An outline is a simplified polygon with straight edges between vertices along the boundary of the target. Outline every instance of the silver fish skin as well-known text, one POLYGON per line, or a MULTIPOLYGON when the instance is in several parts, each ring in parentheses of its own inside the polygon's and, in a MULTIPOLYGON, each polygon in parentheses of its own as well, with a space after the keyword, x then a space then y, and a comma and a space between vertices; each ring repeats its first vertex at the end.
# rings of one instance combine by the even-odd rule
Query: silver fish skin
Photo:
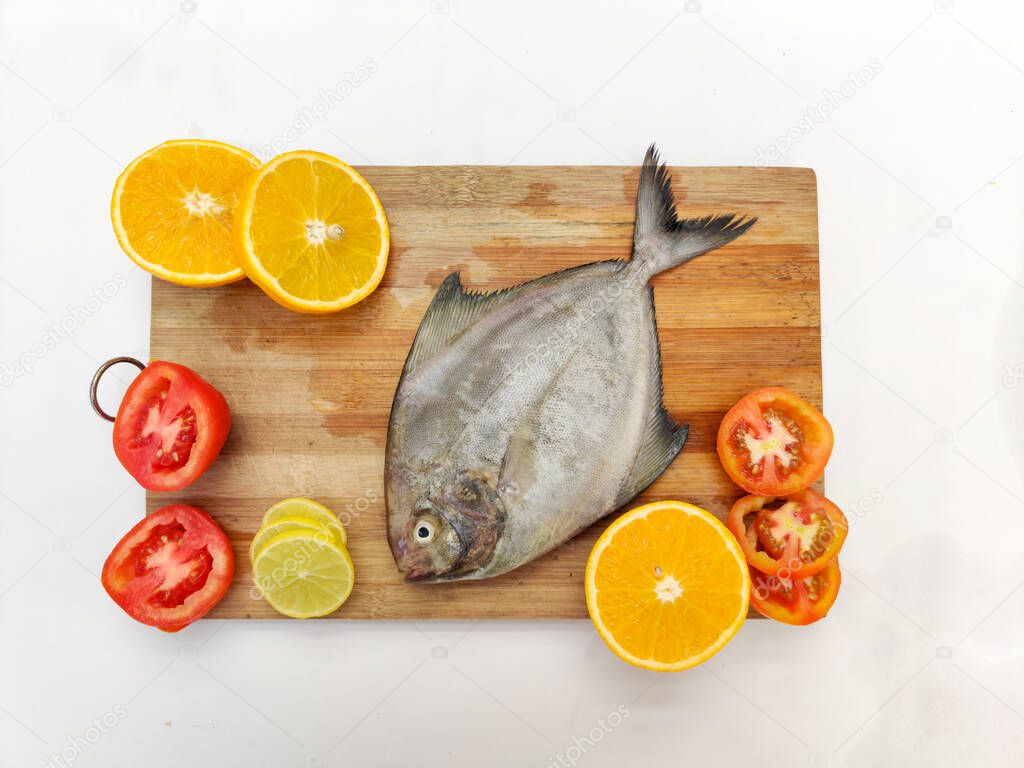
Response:
POLYGON ((646 153, 638 187, 633 249, 630 261, 603 261, 553 273, 512 288, 491 293, 465 292, 457 272, 446 277, 426 312, 408 356, 392 405, 385 460, 385 480, 389 543, 397 565, 408 581, 433 582, 494 577, 540 557, 635 497, 666 469, 684 445, 688 429, 674 423, 663 407, 661 368, 651 277, 736 239, 757 220, 733 215, 677 220, 669 176, 653 144, 646 153))

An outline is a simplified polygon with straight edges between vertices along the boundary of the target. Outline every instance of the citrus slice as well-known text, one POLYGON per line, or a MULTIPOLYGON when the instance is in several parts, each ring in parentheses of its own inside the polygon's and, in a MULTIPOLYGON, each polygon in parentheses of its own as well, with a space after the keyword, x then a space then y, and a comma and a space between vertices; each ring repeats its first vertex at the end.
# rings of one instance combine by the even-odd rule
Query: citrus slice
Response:
POLYGON ((251 542, 249 552, 251 561, 255 560, 266 545, 279 534, 290 531, 303 531, 313 537, 320 536, 342 548, 347 542, 336 533, 338 529, 345 531, 338 524, 334 525, 332 529, 306 517, 286 517, 261 528, 251 542))
POLYGON ((310 499, 301 497, 296 497, 283 500, 273 505, 264 515, 261 522, 261 529, 283 520, 288 519, 294 520, 299 519, 305 520, 311 526, 325 529, 335 536, 341 545, 347 545, 347 532, 334 513, 326 507, 310 499))
POLYGON ((293 618, 309 618, 327 615, 338 609, 350 595, 354 585, 354 566, 347 551, 322 537, 301 531, 288 531, 275 536, 261 551, 253 564, 253 576, 257 589, 278 612, 293 618))
POLYGON ((613 522, 598 539, 588 559, 585 575, 585 588, 588 610, 599 634, 613 652, 630 664, 657 671, 678 671, 692 667, 715 655, 735 634, 747 616, 751 583, 744 557, 734 537, 716 518, 698 507, 679 501, 660 501, 633 509, 613 522))
POLYGON ((146 271, 171 282, 193 286, 216 286, 240 280, 246 275, 236 260, 232 234, 234 210, 245 182, 260 165, 258 158, 243 150, 220 142, 205 140, 173 140, 156 146, 133 160, 116 180, 111 203, 111 220, 119 243, 127 255, 146 271))
POLYGON ((329 155, 310 151, 297 151, 279 155, 263 166, 245 185, 235 217, 236 256, 248 276, 279 304, 299 312, 324 313, 337 311, 364 299, 376 288, 384 274, 390 242, 388 225, 380 200, 365 179, 347 164, 329 155))

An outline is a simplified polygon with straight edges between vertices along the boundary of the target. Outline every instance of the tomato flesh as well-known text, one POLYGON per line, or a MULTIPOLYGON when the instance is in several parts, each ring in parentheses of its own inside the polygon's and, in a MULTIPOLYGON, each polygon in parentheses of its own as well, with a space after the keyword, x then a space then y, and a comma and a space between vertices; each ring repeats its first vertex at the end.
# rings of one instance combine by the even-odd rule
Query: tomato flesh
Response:
POLYGON ((192 370, 176 364, 154 360, 137 376, 126 393, 116 418, 113 436, 115 452, 122 464, 144 488, 154 491, 180 490, 195 481, 213 462, 221 450, 230 429, 230 412, 222 395, 192 370))
POLYGON ((135 577, 143 577, 156 568, 161 568, 172 576, 163 583, 169 585, 153 593, 148 599, 151 604, 163 607, 172 607, 182 604, 187 597, 203 587, 212 569, 213 558, 206 546, 196 551, 191 551, 182 545, 186 529, 179 523, 156 526, 145 541, 130 553, 129 562, 134 564, 135 577))
POLYGON ((730 444, 737 453, 746 457, 744 468, 749 476, 756 477, 760 475, 764 482, 784 481, 793 468, 799 463, 803 440, 802 432, 797 424, 774 409, 770 409, 762 415, 750 421, 742 420, 737 422, 730 435, 730 444))
POLYGON ((848 523, 840 508, 810 488, 782 499, 782 504, 775 506, 777 500, 773 497, 752 495, 741 498, 734 504, 727 519, 727 525, 737 539, 749 564, 764 574, 785 576, 796 574, 806 577, 821 571, 838 555, 848 533, 848 523))
POLYGON ((823 550, 835 535, 835 528, 830 517, 824 514, 824 508, 813 510, 808 506, 791 500, 776 509, 762 508, 755 521, 757 537, 763 549, 776 558, 782 557, 788 541, 792 539, 798 542, 797 552, 803 561, 808 562, 814 557, 814 552, 823 550))
POLYGON ((780 622, 795 625, 805 625, 813 623, 826 615, 836 600, 841 582, 841 574, 838 558, 832 558, 824 569, 814 575, 785 578, 764 574, 751 567, 751 605, 762 615, 780 622))
POLYGON ((154 468, 169 469, 178 469, 186 464, 197 437, 196 415, 192 406, 186 406, 176 414, 168 414, 164 408, 171 383, 167 378, 161 378, 157 383, 160 389, 159 395, 153 396, 139 411, 136 427, 136 436, 130 439, 131 448, 139 448, 151 444, 156 446, 151 459, 154 468))
POLYGON ((108 593, 130 616, 143 623, 169 631, 177 631, 208 612, 227 591, 234 573, 234 554, 226 535, 206 513, 195 507, 180 504, 164 507, 138 523, 118 544, 108 557, 103 569, 102 582, 108 593))
POLYGON ((723 467, 732 480, 750 493, 777 496, 794 493, 807 487, 821 476, 832 450, 833 438, 831 427, 819 411, 793 393, 777 387, 759 389, 746 396, 729 410, 719 428, 717 448, 723 467))

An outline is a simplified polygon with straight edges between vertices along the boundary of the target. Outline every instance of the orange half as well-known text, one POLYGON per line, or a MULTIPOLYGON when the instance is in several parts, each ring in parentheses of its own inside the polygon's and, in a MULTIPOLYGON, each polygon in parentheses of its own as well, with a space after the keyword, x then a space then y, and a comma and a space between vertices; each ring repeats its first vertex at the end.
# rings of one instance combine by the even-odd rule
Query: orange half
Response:
POLYGON ((234 212, 244 182, 260 164, 254 155, 231 145, 209 140, 173 140, 154 147, 133 160, 116 180, 111 203, 112 224, 119 243, 127 255, 146 271, 171 282, 193 286, 217 286, 242 279, 246 275, 235 259, 232 231, 234 212))
POLYGON ((313 151, 295 151, 276 156, 248 180, 235 219, 236 254, 248 277, 280 304, 298 312, 317 313, 335 312, 365 299, 380 283, 386 267, 390 241, 388 224, 381 202, 368 182, 349 165, 331 156, 313 151))
POLYGON ((659 671, 681 671, 706 661, 729 642, 747 617, 751 582, 744 557, 734 537, 716 517, 693 505, 677 501, 660 501, 633 509, 614 521, 597 541, 589 557, 584 578, 588 610, 598 632, 612 651, 622 659, 641 668, 659 671))

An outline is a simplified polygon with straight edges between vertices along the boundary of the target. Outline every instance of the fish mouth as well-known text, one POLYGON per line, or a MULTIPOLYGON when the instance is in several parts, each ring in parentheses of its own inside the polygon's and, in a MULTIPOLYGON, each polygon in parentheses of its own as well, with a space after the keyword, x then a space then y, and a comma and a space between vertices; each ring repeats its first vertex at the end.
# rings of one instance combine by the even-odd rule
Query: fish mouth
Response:
POLYGON ((399 570, 403 575, 406 583, 431 583, 449 580, 453 577, 454 568, 439 569, 435 563, 429 560, 421 560, 410 562, 406 561, 405 567, 399 566, 399 570))
POLYGON ((405 583, 439 583, 457 580, 465 578, 464 572, 452 571, 440 573, 421 567, 413 567, 403 572, 405 583))
POLYGON ((437 579, 437 574, 432 573, 427 568, 415 567, 404 572, 404 578, 407 583, 425 583, 437 579))
POLYGON ((392 549, 396 564, 406 583, 429 583, 445 580, 450 570, 439 570, 436 564, 422 553, 416 553, 408 548, 407 538, 403 535, 396 540, 395 545, 392 549))

